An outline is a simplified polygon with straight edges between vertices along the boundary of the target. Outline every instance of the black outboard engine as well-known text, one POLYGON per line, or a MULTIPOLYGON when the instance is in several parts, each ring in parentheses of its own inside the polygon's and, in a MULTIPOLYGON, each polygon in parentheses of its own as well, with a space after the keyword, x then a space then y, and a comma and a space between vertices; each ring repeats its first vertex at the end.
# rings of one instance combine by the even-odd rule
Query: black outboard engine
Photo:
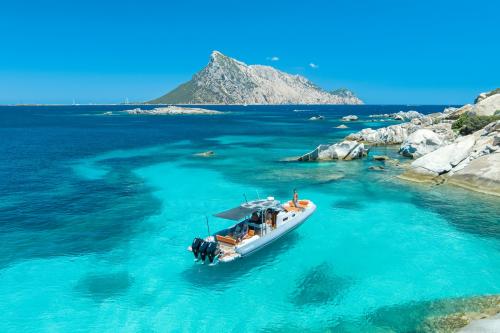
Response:
POLYGON ((219 255, 220 251, 220 249, 218 243, 214 242, 210 242, 206 250, 207 255, 210 263, 213 263, 215 257, 219 255))
POLYGON ((199 254, 201 258, 202 261, 205 261, 207 253, 207 249, 210 242, 204 241, 202 239, 202 241, 199 247, 199 254))
POLYGON ((196 259, 198 259, 199 251, 200 246, 203 241, 201 238, 194 238, 191 248, 194 255, 196 259))

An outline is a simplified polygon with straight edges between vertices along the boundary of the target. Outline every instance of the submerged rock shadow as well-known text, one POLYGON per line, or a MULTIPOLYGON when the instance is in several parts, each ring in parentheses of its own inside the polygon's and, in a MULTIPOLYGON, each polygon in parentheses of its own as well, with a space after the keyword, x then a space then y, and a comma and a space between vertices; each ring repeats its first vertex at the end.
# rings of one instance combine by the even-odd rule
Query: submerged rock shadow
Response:
POLYGON ((431 191, 423 192, 415 191, 415 204, 420 207, 436 212, 452 226, 460 231, 479 236, 500 240, 500 206, 497 198, 482 194, 476 193, 461 189, 441 187, 437 188, 433 187, 431 191), (458 202, 462 203, 459 205, 455 204, 458 202))
POLYGON ((68 192, 47 191, 42 195, 28 197, 29 203, 18 207, 9 214, 9 220, 0 227, 0 239, 4 245, 4 252, 0 259, 0 270, 17 261, 33 258, 43 258, 94 253, 103 253, 123 244, 136 235, 149 230, 150 226, 139 222, 160 211, 161 206, 159 200, 152 195, 152 190, 133 174, 126 172, 113 172, 103 180, 87 181, 62 180, 58 186, 68 188, 68 192), (30 239, 30 242, 20 241, 30 239))
POLYGON ((76 292, 81 295, 92 299, 97 302, 101 302, 111 298, 119 296, 125 293, 130 288, 133 283, 134 279, 130 276, 128 272, 119 272, 115 273, 95 274, 90 274, 80 280, 75 287, 76 292))
POLYGON ((255 253, 251 255, 229 263, 221 264, 214 266, 195 264, 181 273, 184 279, 196 287, 221 290, 225 288, 234 280, 250 274, 256 269, 271 265, 278 258, 280 254, 294 247, 301 238, 295 231, 291 234, 283 237, 255 253))
POLYGON ((465 325, 471 316, 480 315, 491 315, 500 312, 500 295, 493 295, 491 296, 485 296, 465 297, 412 302, 390 306, 382 307, 358 320, 358 322, 342 321, 332 328, 333 331, 344 331, 346 327, 354 328, 359 325, 369 325, 370 328, 377 331, 399 332, 403 333, 410 332, 454 332, 459 328, 465 325))
POLYGON ((315 266, 303 275, 297 282, 295 289, 290 297, 290 302, 299 307, 311 305, 318 305, 330 303, 338 303, 342 296, 352 283, 349 279, 334 274, 333 269, 327 262, 322 262, 324 263, 315 266))
POLYGON ((352 200, 344 199, 346 200, 340 200, 336 201, 331 204, 332 208, 337 209, 357 210, 361 210, 364 207, 360 202, 352 200))

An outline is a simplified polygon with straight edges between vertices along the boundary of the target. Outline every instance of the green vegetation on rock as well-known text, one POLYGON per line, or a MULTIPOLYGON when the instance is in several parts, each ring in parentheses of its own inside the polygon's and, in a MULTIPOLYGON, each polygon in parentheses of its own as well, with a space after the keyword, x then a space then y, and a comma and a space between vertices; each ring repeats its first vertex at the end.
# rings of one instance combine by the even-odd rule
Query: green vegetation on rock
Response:
POLYGON ((179 86, 167 94, 160 97, 149 102, 149 104, 175 104, 192 103, 191 100, 195 90, 195 88, 191 80, 179 86))
POLYGON ((497 120, 500 120, 500 116, 497 111, 494 116, 481 116, 473 115, 466 113, 462 114, 452 125, 452 129, 459 131, 460 135, 466 135, 471 134, 476 131, 483 128, 490 123, 497 120))

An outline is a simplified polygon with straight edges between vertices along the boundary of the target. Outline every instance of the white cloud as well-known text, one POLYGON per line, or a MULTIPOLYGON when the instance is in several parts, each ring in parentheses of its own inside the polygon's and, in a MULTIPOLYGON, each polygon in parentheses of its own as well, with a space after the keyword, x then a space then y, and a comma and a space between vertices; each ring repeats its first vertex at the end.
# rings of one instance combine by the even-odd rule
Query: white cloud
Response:
POLYGON ((266 59, 272 61, 279 61, 280 59, 279 57, 275 56, 271 57, 267 57, 266 59))
POLYGON ((319 68, 319 65, 316 64, 311 62, 309 65, 311 68, 315 69, 319 68))

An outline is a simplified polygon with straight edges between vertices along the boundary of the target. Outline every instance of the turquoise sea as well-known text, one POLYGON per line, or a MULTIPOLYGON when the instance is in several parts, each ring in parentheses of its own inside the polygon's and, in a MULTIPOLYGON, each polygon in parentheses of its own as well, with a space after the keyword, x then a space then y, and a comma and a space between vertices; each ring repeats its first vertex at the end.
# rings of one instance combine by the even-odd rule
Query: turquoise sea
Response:
MULTIPOLYGON (((402 170, 386 165, 385 171, 368 171, 369 166, 384 164, 369 159, 345 162, 303 163, 287 162, 285 158, 305 153, 320 144, 334 142, 359 128, 387 126, 390 122, 371 122, 367 115, 412 110, 428 113, 440 111, 446 106, 215 106, 209 108, 229 112, 219 116, 160 116, 102 115, 106 112, 128 109, 132 106, 0 106, 0 314, 0 332, 288 332, 292 331, 371 332, 415 332, 426 317, 443 313, 431 304, 455 298, 500 293, 500 199, 452 187, 411 184, 392 177, 402 170), (205 217, 248 199, 272 195, 281 200, 289 200, 295 187, 301 196, 317 203, 318 210, 304 225, 260 252, 236 262, 212 267, 193 263, 193 255, 185 250, 195 236, 206 236, 205 217), (348 124, 349 129, 336 129, 340 116, 355 113, 362 120, 348 124), (211 159, 192 155, 209 149, 216 153, 211 159), (326 121, 307 121, 317 113, 326 116, 326 121)), ((374 147, 369 155, 382 154, 398 158, 396 147, 374 147)), ((227 222, 209 216, 212 230, 227 226, 227 222)))

